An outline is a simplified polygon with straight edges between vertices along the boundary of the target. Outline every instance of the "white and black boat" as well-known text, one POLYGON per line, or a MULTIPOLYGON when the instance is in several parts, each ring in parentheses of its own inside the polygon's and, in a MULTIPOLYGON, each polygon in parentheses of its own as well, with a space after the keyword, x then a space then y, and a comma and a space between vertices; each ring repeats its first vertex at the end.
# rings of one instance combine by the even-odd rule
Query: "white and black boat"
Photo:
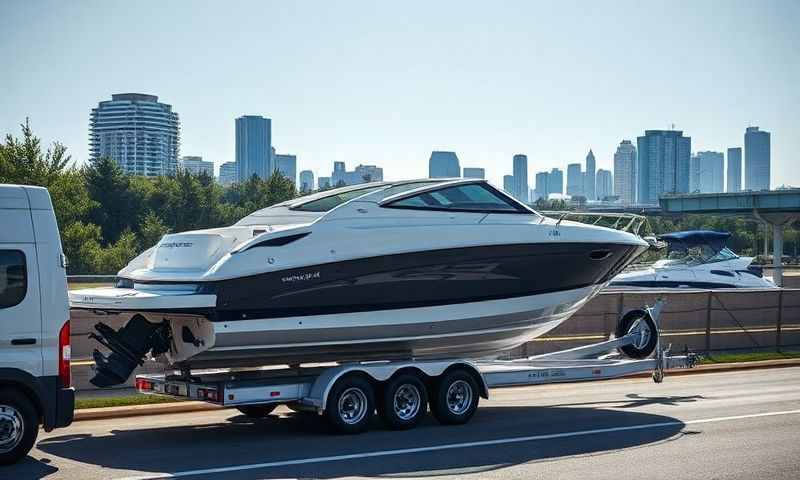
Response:
POLYGON ((753 257, 739 257, 725 245, 731 233, 703 230, 667 233, 656 237, 666 246, 666 257, 642 268, 633 267, 631 271, 624 272, 615 277, 610 284, 610 288, 645 288, 649 289, 680 288, 713 289, 746 288, 777 288, 769 278, 764 277, 761 267, 752 264, 753 257))
POLYGON ((132 318, 118 332, 100 322, 95 337, 112 351, 108 357, 95 350, 96 375, 92 382, 101 387, 123 382, 146 354, 164 357, 168 363, 184 368, 225 367, 375 359, 383 360, 457 357, 490 358, 548 332, 568 318, 649 246, 633 233, 542 216, 484 180, 438 180, 374 183, 323 192, 258 211, 230 227, 167 235, 119 272, 117 287, 71 291, 71 307, 127 315, 132 318))

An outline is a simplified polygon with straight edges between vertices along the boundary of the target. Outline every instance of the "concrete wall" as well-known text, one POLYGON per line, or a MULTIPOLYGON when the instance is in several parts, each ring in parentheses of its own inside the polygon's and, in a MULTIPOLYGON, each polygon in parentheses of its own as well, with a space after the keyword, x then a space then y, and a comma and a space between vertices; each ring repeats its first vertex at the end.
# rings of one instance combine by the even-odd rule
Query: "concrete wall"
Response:
MULTIPOLYGON (((768 290, 627 292, 603 292, 589 302, 569 320, 545 336, 509 352, 509 356, 518 357, 544 353, 596 342, 606 339, 615 329, 617 320, 621 314, 635 308, 654 304, 659 296, 666 301, 660 319, 663 338, 666 343, 672 343, 674 352, 687 348, 696 352, 742 349, 775 349, 780 343, 781 347, 800 347, 800 289, 768 290), (778 336, 778 324, 782 330, 778 336)), ((126 315, 101 316, 81 311, 73 311, 72 326, 73 382, 79 390, 95 388, 87 381, 92 375, 91 352, 95 348, 106 351, 87 336, 96 322, 100 320, 117 329, 129 319, 126 315)), ((157 372, 162 368, 153 362, 148 362, 136 372, 157 372)), ((130 380, 124 387, 133 386, 130 380)))

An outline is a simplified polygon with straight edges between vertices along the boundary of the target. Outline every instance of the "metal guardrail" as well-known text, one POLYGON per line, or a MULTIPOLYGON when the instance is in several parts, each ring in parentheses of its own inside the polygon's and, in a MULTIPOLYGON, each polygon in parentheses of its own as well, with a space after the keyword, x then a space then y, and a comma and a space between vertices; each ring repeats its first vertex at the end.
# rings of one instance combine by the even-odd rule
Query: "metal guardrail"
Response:
POLYGON ((67 275, 67 282, 75 284, 78 283, 115 283, 116 279, 116 275, 67 275))

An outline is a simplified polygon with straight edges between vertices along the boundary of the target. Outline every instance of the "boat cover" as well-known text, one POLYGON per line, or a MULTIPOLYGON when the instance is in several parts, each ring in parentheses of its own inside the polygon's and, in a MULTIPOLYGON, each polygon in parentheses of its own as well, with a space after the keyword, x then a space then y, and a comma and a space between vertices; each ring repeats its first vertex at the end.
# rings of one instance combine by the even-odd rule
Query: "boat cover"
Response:
POLYGON ((695 230, 691 231, 676 232, 660 235, 658 239, 669 243, 669 251, 683 251, 696 246, 707 245, 717 252, 721 250, 725 247, 726 240, 732 235, 728 232, 720 232, 704 230, 695 230))

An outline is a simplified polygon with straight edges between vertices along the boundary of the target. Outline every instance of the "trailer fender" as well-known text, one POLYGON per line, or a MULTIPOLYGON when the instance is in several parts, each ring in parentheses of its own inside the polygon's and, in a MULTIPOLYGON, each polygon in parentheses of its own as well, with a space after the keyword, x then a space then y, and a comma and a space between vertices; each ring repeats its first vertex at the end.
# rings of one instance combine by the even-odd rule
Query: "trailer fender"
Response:
POLYGON ((328 396, 333 386, 337 380, 348 374, 362 374, 374 381, 383 382, 389 379, 397 372, 404 369, 420 371, 430 377, 438 377, 447 371, 460 366, 473 373, 480 389, 480 393, 483 398, 488 398, 488 386, 483 376, 475 364, 464 360, 442 360, 436 361, 413 362, 415 361, 366 364, 347 364, 326 369, 323 373, 316 378, 311 387, 307 397, 303 399, 303 403, 314 406, 320 415, 324 410, 328 396))

